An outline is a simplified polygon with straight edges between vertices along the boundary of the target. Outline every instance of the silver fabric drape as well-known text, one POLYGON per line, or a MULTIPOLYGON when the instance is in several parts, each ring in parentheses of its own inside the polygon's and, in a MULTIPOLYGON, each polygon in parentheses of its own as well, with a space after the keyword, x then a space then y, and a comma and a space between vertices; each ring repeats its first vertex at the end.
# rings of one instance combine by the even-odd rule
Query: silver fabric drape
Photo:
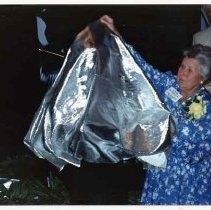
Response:
POLYGON ((122 39, 111 33, 103 26, 99 24, 95 24, 91 31, 92 34, 95 39, 95 47, 83 49, 83 39, 75 40, 71 48, 68 52, 60 72, 51 88, 49 89, 35 115, 28 132, 25 137, 24 142, 38 157, 47 159, 61 170, 67 162, 79 167, 82 159, 89 162, 98 163, 115 163, 133 157, 156 166, 165 167, 166 158, 165 149, 169 127, 169 113, 163 106, 156 93, 140 68, 134 60, 122 39))

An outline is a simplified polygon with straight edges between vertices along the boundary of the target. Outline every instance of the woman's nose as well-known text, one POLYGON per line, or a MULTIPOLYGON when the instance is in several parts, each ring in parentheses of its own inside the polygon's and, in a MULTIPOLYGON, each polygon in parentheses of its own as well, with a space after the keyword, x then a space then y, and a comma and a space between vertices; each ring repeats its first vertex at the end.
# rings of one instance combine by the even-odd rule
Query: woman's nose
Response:
POLYGON ((180 69, 182 70, 180 72, 182 76, 183 74, 183 76, 187 75, 188 71, 187 68, 184 67, 180 69))

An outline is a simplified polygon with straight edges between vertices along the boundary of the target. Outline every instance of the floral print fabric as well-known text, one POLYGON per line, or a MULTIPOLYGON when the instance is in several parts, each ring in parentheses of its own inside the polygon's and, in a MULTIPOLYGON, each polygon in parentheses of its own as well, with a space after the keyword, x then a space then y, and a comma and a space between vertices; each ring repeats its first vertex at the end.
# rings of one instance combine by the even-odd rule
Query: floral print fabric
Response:
POLYGON ((141 204, 170 205, 211 204, 211 98, 206 89, 202 88, 192 97, 185 102, 173 101, 166 93, 167 90, 172 87, 181 92, 175 75, 170 72, 161 72, 149 65, 138 53, 131 49, 131 51, 137 63, 143 70, 153 84, 158 94, 170 112, 175 126, 171 141, 171 147, 167 161, 167 166, 165 169, 153 168, 148 169, 144 186, 141 198, 141 204), (203 104, 204 104, 203 109, 199 117, 191 118, 188 109, 193 102, 197 98, 201 99, 203 104))

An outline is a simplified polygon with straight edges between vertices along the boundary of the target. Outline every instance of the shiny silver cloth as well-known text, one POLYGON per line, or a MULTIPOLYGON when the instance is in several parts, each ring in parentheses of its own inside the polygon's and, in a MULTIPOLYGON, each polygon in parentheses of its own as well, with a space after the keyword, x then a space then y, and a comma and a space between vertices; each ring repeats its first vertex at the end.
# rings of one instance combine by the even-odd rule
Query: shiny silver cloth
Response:
POLYGON ((110 32, 100 24, 98 23, 92 25, 91 30, 95 43, 95 47, 83 49, 83 39, 75 40, 71 48, 68 52, 63 65, 54 83, 45 96, 41 104, 34 117, 33 121, 25 138, 24 142, 38 157, 47 159, 61 170, 67 163, 80 166, 82 159, 89 162, 98 163, 116 163, 122 160, 126 160, 133 157, 151 164, 157 166, 165 167, 166 157, 165 152, 169 126, 169 113, 163 106, 156 93, 140 68, 136 63, 127 48, 123 40, 110 32))

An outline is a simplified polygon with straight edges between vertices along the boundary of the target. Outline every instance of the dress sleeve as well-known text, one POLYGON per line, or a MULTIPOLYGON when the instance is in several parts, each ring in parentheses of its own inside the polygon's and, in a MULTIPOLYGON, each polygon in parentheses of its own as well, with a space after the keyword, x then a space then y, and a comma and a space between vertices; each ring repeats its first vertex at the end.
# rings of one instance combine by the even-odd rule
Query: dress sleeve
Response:
POLYGON ((165 72, 167 73, 162 72, 155 68, 144 60, 142 56, 130 45, 126 44, 127 47, 134 59, 137 64, 143 71, 148 79, 150 80, 154 87, 156 91, 162 93, 163 88, 164 86, 167 82, 172 74, 171 72, 165 72))
POLYGON ((179 140, 175 144, 171 145, 176 148, 172 149, 179 155, 177 156, 182 156, 187 163, 193 164, 198 162, 210 155, 211 149, 211 135, 210 118, 204 117, 198 120, 198 122, 191 120, 185 119, 181 117, 182 118, 178 120, 177 131, 177 136, 179 140))

